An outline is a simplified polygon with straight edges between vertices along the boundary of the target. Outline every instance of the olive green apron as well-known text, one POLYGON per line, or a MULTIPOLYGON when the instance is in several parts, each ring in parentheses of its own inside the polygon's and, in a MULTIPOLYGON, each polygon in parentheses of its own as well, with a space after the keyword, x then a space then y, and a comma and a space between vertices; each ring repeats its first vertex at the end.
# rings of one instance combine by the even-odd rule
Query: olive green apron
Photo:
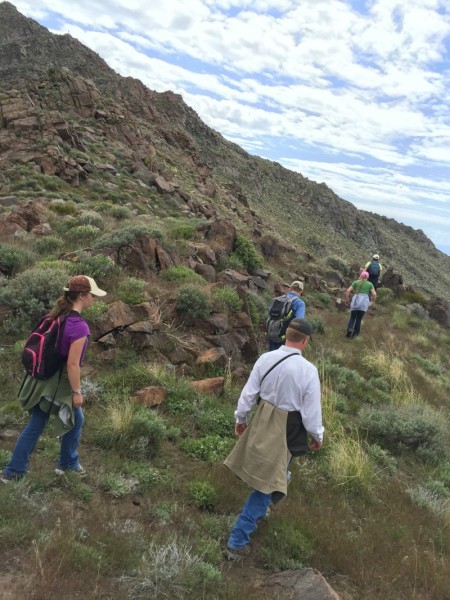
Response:
POLYGON ((38 405, 43 412, 56 417, 54 421, 55 433, 57 437, 62 436, 73 428, 75 422, 72 401, 72 393, 66 367, 64 367, 62 371, 58 371, 50 378, 46 380, 39 380, 27 375, 24 380, 18 396, 20 403, 25 411, 30 411, 34 406, 38 405))
POLYGON ((287 481, 286 474, 291 456, 287 446, 286 431, 288 412, 280 409, 262 399, 249 425, 239 439, 234 448, 224 462, 229 469, 252 488, 266 494, 276 492, 287 495, 287 481))

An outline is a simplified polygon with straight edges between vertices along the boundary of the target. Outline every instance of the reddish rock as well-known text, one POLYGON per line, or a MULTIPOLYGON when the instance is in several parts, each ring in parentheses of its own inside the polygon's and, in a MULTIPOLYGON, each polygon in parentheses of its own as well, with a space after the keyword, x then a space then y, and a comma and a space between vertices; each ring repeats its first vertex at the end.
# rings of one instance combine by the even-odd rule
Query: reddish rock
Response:
POLYGON ((251 328, 252 326, 251 318, 250 317, 247 313, 243 312, 238 312, 233 314, 232 319, 232 323, 234 328, 238 329, 247 328, 251 328))
POLYGON ((215 265, 217 261, 215 252, 210 246, 204 243, 200 243, 188 242, 188 247, 191 253, 191 256, 197 259, 206 264, 215 265))
POLYGON ((130 307, 137 320, 140 321, 148 320, 154 327, 161 322, 161 313, 157 305, 153 302, 145 302, 140 304, 134 305, 130 307))
POLYGON ((211 283, 214 283, 216 279, 216 272, 213 266, 208 264, 195 263, 194 268, 195 272, 199 274, 207 281, 211 283))
POLYGON ((160 175, 155 177, 155 185, 160 192, 163 193, 167 193, 171 194, 175 192, 175 187, 170 183, 165 180, 165 178, 160 175))
POLYGON ((117 261, 125 268, 136 271, 141 271, 149 276, 153 273, 157 273, 175 265, 174 261, 168 252, 162 245, 158 239, 146 234, 137 237, 132 244, 119 248, 117 252, 117 261))
POLYGON ((189 385, 194 388, 197 392, 208 395, 216 395, 222 393, 224 388, 224 377, 216 377, 202 380, 193 381, 189 382, 189 385))
POLYGON ((99 333, 97 339, 101 337, 115 329, 121 329, 132 324, 137 320, 131 309, 128 305, 120 301, 118 301, 111 304, 105 314, 100 317, 96 324, 96 328, 99 333))
POLYGON ((196 360, 196 364, 215 364, 221 366, 225 366, 227 361, 227 357, 225 351, 220 347, 215 347, 206 350, 199 355, 196 360))
POLYGON ((234 249, 236 238, 236 229, 231 221, 224 219, 217 219, 211 223, 206 235, 207 239, 209 240, 214 251, 219 251, 228 254, 230 254, 234 249))
POLYGON ((138 391, 135 395, 131 397, 131 400, 139 404, 149 407, 157 406, 161 404, 165 399, 167 394, 167 390, 161 386, 148 386, 138 391))
POLYGON ((285 571, 270 575, 258 585, 262 592, 269 592, 270 597, 282 600, 340 600, 339 596, 327 582, 320 572, 314 569, 308 568, 302 570, 290 571, 285 571))

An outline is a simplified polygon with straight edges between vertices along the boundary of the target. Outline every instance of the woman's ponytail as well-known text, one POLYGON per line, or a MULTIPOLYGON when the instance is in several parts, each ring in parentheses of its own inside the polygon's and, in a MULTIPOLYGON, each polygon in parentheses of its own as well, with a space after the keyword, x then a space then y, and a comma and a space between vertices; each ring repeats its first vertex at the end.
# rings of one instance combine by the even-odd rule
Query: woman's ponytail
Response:
POLYGON ((50 317, 53 321, 61 315, 69 313, 72 309, 74 300, 79 296, 79 292, 65 292, 65 294, 57 299, 55 305, 49 314, 50 317))

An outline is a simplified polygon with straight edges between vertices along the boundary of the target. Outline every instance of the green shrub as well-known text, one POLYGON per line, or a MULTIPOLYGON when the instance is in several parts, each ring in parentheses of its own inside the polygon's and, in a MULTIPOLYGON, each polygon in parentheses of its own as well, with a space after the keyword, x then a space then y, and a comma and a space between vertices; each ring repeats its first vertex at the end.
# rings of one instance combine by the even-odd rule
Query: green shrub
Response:
POLYGON ((386 305, 392 302, 394 298, 394 294, 392 290, 390 288, 382 287, 377 289, 377 295, 376 302, 381 305, 386 305))
POLYGON ((381 468, 385 470, 390 472, 394 472, 397 468, 397 460, 387 451, 382 448, 377 444, 370 444, 367 449, 369 457, 381 468))
POLYGON ((400 300, 402 304, 407 304, 416 303, 422 305, 424 308, 427 304, 427 299, 421 292, 415 291, 406 291, 401 294, 400 300))
POLYGON ((239 296, 236 290, 228 287, 222 288, 217 288, 213 290, 212 296, 213 300, 219 309, 226 310, 230 312, 238 312, 242 310, 243 305, 243 301, 239 296))
POLYGON ((414 352, 411 356, 421 368, 429 374, 435 376, 439 376, 444 374, 445 368, 440 364, 430 360, 424 358, 420 355, 414 352))
POLYGON ((241 234, 237 234, 233 253, 249 272, 251 272, 262 267, 264 263, 262 257, 253 244, 248 238, 241 234))
POLYGON ((266 301, 261 296, 252 293, 248 293, 247 298, 249 309, 250 317, 253 325, 257 327, 260 323, 265 321, 268 315, 268 305, 266 301))
POLYGON ((288 521, 274 523, 270 522, 266 533, 266 539, 261 551, 267 568, 285 570, 302 568, 313 552, 313 547, 311 541, 302 533, 297 524, 294 524, 288 521))
POLYGON ((181 223, 177 224, 174 224, 169 227, 168 232, 171 238, 176 239, 183 239, 188 240, 192 239, 195 233, 195 225, 191 223, 181 223))
POLYGON ((212 406, 208 401, 195 417, 195 422, 198 429, 205 434, 213 434, 222 437, 234 437, 234 412, 232 407, 226 406, 212 406))
POLYGON ((216 505, 218 497, 217 498, 217 493, 213 485, 207 481, 194 481, 189 484, 188 489, 189 495, 191 500, 196 507, 202 510, 212 510, 216 505))
POLYGON ((80 225, 91 225, 99 229, 103 229, 103 220, 101 216, 95 212, 91 211, 87 211, 78 216, 78 221, 80 225))
POLYGON ((224 459, 231 450, 235 443, 234 439, 223 438, 217 435, 209 435, 202 438, 185 440, 182 444, 182 448, 189 454, 194 457, 209 462, 216 462, 224 459))
POLYGON ((97 238, 100 232, 99 228, 92 225, 80 225, 70 228, 67 232, 67 236, 73 241, 79 243, 84 243, 93 240, 97 238))
POLYGON ((62 248, 64 244, 63 240, 56 236, 46 236, 37 240, 34 245, 34 250, 39 254, 43 254, 52 253, 62 248))
POLYGON ((30 328, 31 324, 37 322, 54 304, 56 299, 63 294, 63 288, 67 283, 67 272, 61 269, 40 268, 34 268, 21 273, 14 278, 10 280, 6 286, 0 289, 0 303, 5 304, 13 309, 15 315, 19 320, 19 330, 23 331, 30 328))
POLYGON ((442 456, 442 449, 445 445, 446 431, 441 415, 428 406, 414 405, 406 405, 404 406, 391 406, 380 408, 363 409, 360 414, 361 427, 366 430, 370 438, 381 446, 395 453, 399 453, 405 450, 411 450, 417 453, 424 459, 434 459, 442 456))
POLYGON ((33 255, 28 251, 13 245, 4 243, 0 243, 0 269, 6 276, 12 276, 21 270, 26 266, 30 266, 34 261, 33 255))
POLYGON ((99 485, 100 489, 101 489, 115 498, 119 498, 127 495, 135 490, 139 482, 135 479, 131 478, 127 478, 121 475, 107 474, 100 480, 99 485))
POLYGON ((192 285, 188 285, 181 287, 178 291, 176 308, 178 312, 194 317, 201 318, 206 318, 211 313, 211 309, 208 294, 198 286, 192 285))
POLYGON ((185 415, 192 414, 197 410, 198 400, 197 392, 184 381, 180 380, 176 383, 174 382, 170 387, 164 405, 169 414, 183 414, 185 415))
POLYGON ((187 267, 183 266, 174 266, 169 268, 166 270, 161 272, 160 276, 162 280, 168 281, 181 282, 204 283, 204 279, 200 275, 196 273, 191 269, 187 267))
POLYGON ((325 324, 322 318, 317 316, 315 316, 309 319, 315 333, 324 333, 325 331, 325 324))
POLYGON ((325 359, 319 361, 319 365, 323 371, 324 375, 331 380, 336 391, 344 395, 350 400, 354 402, 358 401, 373 402, 386 402, 388 399, 383 391, 372 386, 371 383, 361 376, 357 371, 332 363, 325 359))
POLYGON ((67 202, 50 204, 49 208, 51 210, 59 215, 74 215, 77 210, 76 204, 70 201, 65 201, 67 202))
POLYGON ((147 226, 131 224, 121 228, 104 234, 94 245, 97 248, 119 248, 123 246, 132 245, 136 238, 142 235, 149 235, 158 239, 162 239, 161 232, 152 229, 147 226))
POLYGON ((330 267, 339 271, 344 275, 347 276, 351 273, 347 265, 343 260, 338 257, 328 257, 327 259, 327 263, 330 267))
POLYGON ((131 211, 126 207, 124 206, 111 206, 113 207, 109 208, 108 213, 114 218, 119 220, 123 220, 130 219, 132 215, 131 211))
POLYGON ((239 272, 247 270, 242 261, 238 257, 235 253, 232 253, 223 260, 219 262, 217 267, 219 271, 223 269, 230 269, 235 270, 239 272))
POLYGON ((107 449, 113 449, 130 458, 147 458, 158 455, 160 444, 165 435, 166 428, 163 420, 154 413, 143 407, 127 402, 122 402, 110 407, 99 427, 94 434, 94 441, 101 447, 107 449))
POLYGON ((315 298, 321 306, 329 306, 332 300, 331 296, 328 293, 324 292, 318 292, 315 294, 315 298))
POLYGON ((94 324, 108 309, 108 304, 100 300, 96 300, 91 306, 83 311, 83 318, 89 323, 94 324))
POLYGON ((162 545, 152 543, 137 570, 138 575, 128 578, 129 595, 133 598, 165 598, 173 600, 180 600, 199 597, 199 593, 206 598, 211 594, 216 598, 216 593, 221 581, 221 573, 216 568, 202 560, 198 555, 194 554, 192 548, 183 542, 174 539, 162 545))
POLYGON ((72 275, 84 274, 97 280, 105 279, 112 274, 115 268, 115 262, 110 258, 102 254, 94 254, 84 251, 80 251, 69 263, 70 267, 70 271, 72 275))
POLYGON ((145 301, 145 296, 144 289, 147 281, 133 277, 130 277, 120 283, 118 289, 118 295, 121 301, 125 302, 124 303, 132 305, 139 304, 145 301))

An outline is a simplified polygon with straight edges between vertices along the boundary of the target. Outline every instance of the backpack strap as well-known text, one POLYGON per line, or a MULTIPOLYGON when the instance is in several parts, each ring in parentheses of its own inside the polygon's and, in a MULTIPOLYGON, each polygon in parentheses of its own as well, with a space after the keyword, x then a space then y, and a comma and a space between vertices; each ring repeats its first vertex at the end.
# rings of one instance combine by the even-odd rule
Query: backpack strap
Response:
MULTIPOLYGON (((296 353, 290 353, 278 361, 273 365, 271 366, 269 370, 265 373, 260 382, 260 386, 261 385, 263 381, 271 371, 281 363, 290 357, 295 355, 299 355, 296 353)), ((259 405, 261 401, 261 400, 260 396, 259 398, 258 396, 257 405, 259 405)))
POLYGON ((272 370, 282 362, 286 360, 288 358, 295 355, 299 355, 296 353, 292 353, 290 354, 289 354, 278 361, 273 365, 271 367, 264 375, 261 380, 260 383, 260 385, 263 381, 272 370))

